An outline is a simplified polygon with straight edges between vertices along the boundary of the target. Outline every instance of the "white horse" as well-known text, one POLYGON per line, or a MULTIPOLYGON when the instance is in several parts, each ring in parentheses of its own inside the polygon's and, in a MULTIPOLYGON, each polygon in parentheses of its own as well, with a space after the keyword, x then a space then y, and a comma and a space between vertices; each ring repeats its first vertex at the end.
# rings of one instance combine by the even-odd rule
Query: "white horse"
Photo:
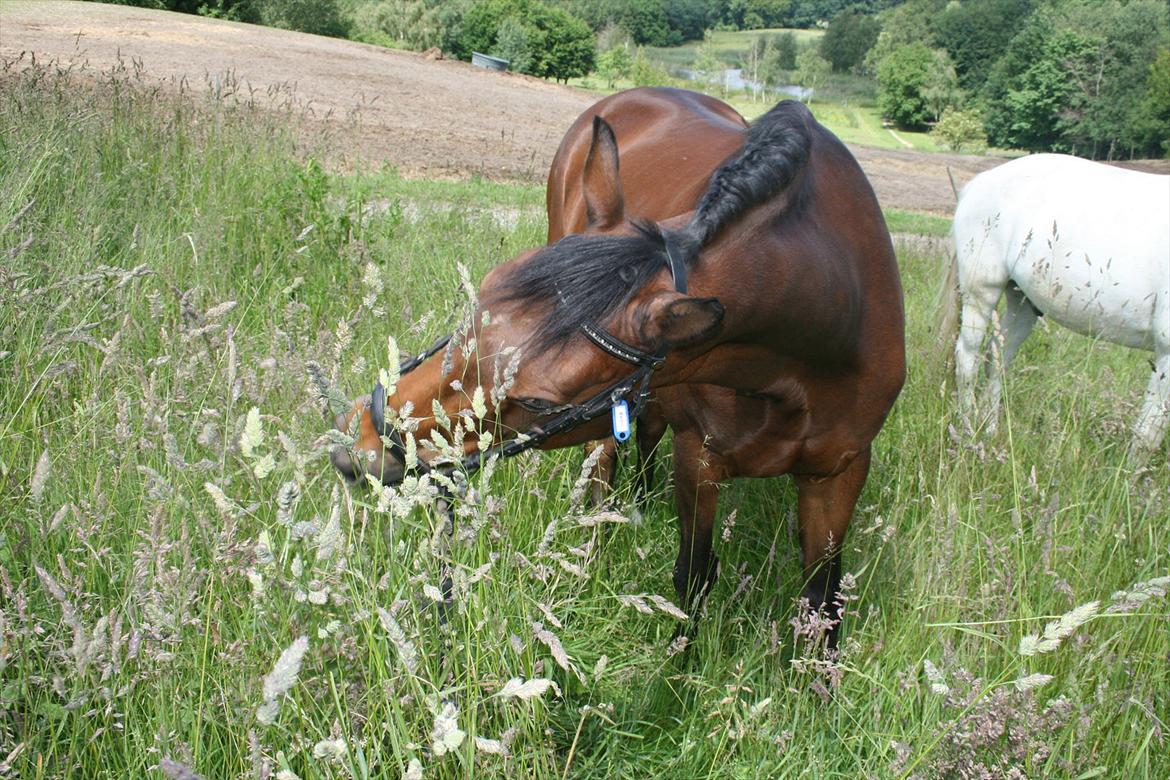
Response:
POLYGON ((969 421, 976 422, 975 379, 999 297, 1006 296, 1006 306, 994 341, 1002 351, 987 362, 988 388, 987 427, 993 431, 998 420, 1002 375, 1041 314, 1076 332, 1155 353, 1154 369, 1136 425, 1130 455, 1140 459, 1159 445, 1170 421, 1170 176, 1140 173, 1064 155, 1044 154, 1019 158, 976 176, 962 191, 952 225, 956 254, 947 287, 961 296, 961 326, 955 349, 960 408, 969 421))

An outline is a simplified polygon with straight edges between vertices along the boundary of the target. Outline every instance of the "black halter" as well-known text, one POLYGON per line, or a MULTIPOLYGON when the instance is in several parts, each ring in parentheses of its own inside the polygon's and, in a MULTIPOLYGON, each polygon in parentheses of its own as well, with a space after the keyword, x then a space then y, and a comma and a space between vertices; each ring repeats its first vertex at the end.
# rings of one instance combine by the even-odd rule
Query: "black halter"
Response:
MULTIPOLYGON (((579 326, 584 336, 604 352, 636 367, 632 373, 608 386, 583 403, 560 406, 551 411, 548 419, 515 438, 494 446, 485 451, 477 451, 463 458, 458 465, 468 474, 476 472, 485 460, 495 456, 510 457, 539 446, 552 437, 576 428, 603 415, 622 399, 631 399, 630 419, 637 419, 650 395, 650 380, 653 373, 665 366, 665 352, 650 353, 626 343, 595 323, 585 322, 579 326)), ((370 406, 371 420, 375 429, 383 438, 391 455, 405 467, 406 458, 405 444, 395 426, 386 424, 385 415, 386 390, 379 381, 373 389, 370 406)), ((687 293, 687 272, 685 256, 675 234, 663 231, 667 261, 677 292, 687 293)), ((399 376, 404 375, 447 346, 451 339, 449 335, 439 339, 431 348, 399 365, 399 376)), ((456 464, 449 464, 435 470, 448 477, 456 470, 456 464)), ((417 469, 424 474, 433 470, 419 459, 417 469)))

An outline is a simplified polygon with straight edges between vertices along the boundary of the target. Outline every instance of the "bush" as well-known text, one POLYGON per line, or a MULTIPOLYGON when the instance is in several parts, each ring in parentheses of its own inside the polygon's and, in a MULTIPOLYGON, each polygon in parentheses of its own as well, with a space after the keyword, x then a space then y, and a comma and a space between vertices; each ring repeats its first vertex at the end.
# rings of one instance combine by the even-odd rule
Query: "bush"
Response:
POLYGON ((586 23, 564 11, 534 0, 486 0, 471 7, 463 20, 458 56, 468 57, 471 51, 489 52, 496 49, 501 25, 507 18, 514 18, 522 27, 532 56, 527 68, 521 71, 532 75, 565 81, 569 78, 584 75, 592 70, 596 54, 594 34, 586 23))
POLYGON ((380 2, 367 2, 353 11, 350 39, 381 45, 421 50, 437 45, 446 52, 450 50, 450 38, 456 35, 467 3, 451 2, 438 3, 434 0, 380 0, 380 2))
POLYGON ((333 37, 346 37, 348 30, 348 24, 341 14, 337 0, 264 0, 256 4, 261 23, 268 26, 333 37))
POLYGON ((831 73, 831 64, 819 54, 816 47, 810 46, 800 53, 797 59, 797 69, 793 76, 793 80, 799 85, 810 90, 809 97, 810 102, 817 86, 824 82, 831 73))
POLYGON ((623 45, 618 45, 606 50, 598 56, 597 65, 598 75, 605 79, 609 88, 612 88, 617 80, 626 78, 631 75, 633 64, 633 59, 627 47, 623 45))
POLYGON ((969 151, 979 152, 987 148, 987 139, 984 131, 981 113, 976 109, 962 110, 948 108, 943 112, 941 117, 932 130, 931 135, 950 150, 957 152, 969 151))
POLYGON ((630 77, 636 86, 659 86, 672 84, 672 80, 669 74, 663 69, 657 66, 647 58, 642 47, 638 47, 631 66, 630 77))

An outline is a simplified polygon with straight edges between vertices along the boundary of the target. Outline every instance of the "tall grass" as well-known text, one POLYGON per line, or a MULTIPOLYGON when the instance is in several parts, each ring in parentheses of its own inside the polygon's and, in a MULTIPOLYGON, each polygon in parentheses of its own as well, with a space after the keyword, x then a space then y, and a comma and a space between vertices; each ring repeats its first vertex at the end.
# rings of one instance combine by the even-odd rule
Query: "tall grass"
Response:
MULTIPOLYGON (((1146 368, 1140 354, 1040 328, 1008 377, 1007 418, 997 439, 973 440, 957 429, 943 358, 931 346, 940 256, 902 255, 909 323, 910 381, 883 434, 845 551, 850 578, 842 657, 831 663, 794 651, 790 621, 800 582, 793 538, 794 492, 785 480, 734 483, 722 495, 723 570, 700 630, 681 653, 669 593, 676 530, 667 487, 636 512, 623 486, 603 515, 572 500, 584 457, 578 450, 521 457, 486 474, 458 504, 458 529, 448 544, 423 495, 348 490, 330 469, 318 383, 361 393, 388 362, 387 335, 411 350, 451 327, 462 303, 459 264, 473 276, 543 238, 542 218, 523 207, 506 219, 468 196, 469 186, 414 185, 329 175, 296 131, 297 115, 193 92, 150 91, 130 73, 101 75, 8 66, 0 83, 0 646, 0 776, 25 777, 609 777, 1166 776, 1170 633, 1165 577, 1170 569, 1169 477, 1164 450, 1149 470, 1127 470, 1123 456, 1146 368), (433 605, 445 561, 455 569, 456 610, 443 626, 433 605)), ((531 203, 528 193, 484 190, 510 208, 531 203)))

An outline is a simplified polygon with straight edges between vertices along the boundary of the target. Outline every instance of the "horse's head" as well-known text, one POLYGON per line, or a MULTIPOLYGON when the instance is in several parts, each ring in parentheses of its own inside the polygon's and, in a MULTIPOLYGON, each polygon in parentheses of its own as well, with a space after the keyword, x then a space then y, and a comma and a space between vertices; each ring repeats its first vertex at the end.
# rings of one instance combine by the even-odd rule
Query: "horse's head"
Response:
POLYGON ((351 479, 364 471, 392 485, 405 476, 408 443, 395 429, 395 419, 411 418, 408 428, 417 443, 417 459, 425 464, 438 454, 431 435, 445 420, 457 421, 474 409, 483 417, 462 436, 462 453, 468 456, 480 449, 487 431, 493 442, 530 438, 543 447, 561 447, 608 435, 610 406, 625 399, 634 410, 670 350, 693 346, 715 336, 725 311, 715 299, 689 296, 686 291, 686 258, 697 250, 687 234, 662 231, 657 225, 632 221, 626 216, 619 177, 616 139, 609 125, 595 117, 592 141, 580 179, 588 215, 588 229, 545 247, 528 251, 492 270, 481 283, 478 306, 462 336, 400 378, 391 395, 378 388, 336 421, 339 428, 358 432, 352 453, 340 448, 331 455, 335 466, 351 479))

